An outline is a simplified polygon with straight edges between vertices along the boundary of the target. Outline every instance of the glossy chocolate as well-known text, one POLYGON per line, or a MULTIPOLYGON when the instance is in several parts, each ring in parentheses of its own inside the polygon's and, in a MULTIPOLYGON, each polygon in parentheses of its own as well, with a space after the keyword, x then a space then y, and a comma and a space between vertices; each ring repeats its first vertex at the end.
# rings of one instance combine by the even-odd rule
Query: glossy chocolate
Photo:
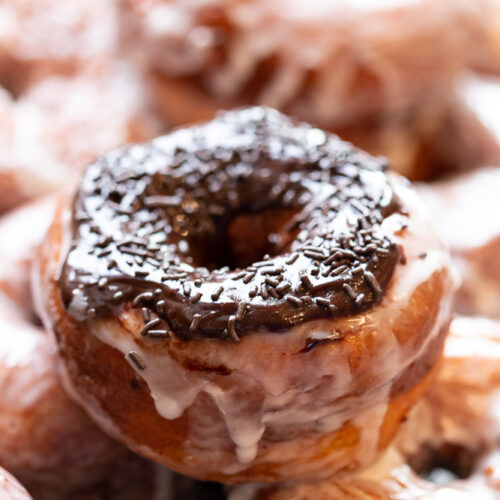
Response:
POLYGON ((125 304, 142 309, 144 324, 142 335, 161 340, 174 334, 183 339, 206 337, 238 341, 241 335, 263 328, 274 332, 316 318, 356 314, 379 303, 401 255, 395 243, 380 230, 383 219, 395 212, 404 212, 385 173, 385 164, 331 135, 305 124, 297 124, 272 109, 257 107, 225 113, 204 125, 179 130, 144 145, 135 145, 112 152, 87 168, 74 201, 72 239, 59 279, 64 302, 70 313, 80 320, 117 314, 125 304), (286 212, 288 219, 277 232, 267 236, 269 255, 247 266, 220 267, 231 255, 228 229, 236 217, 268 213, 271 218, 274 209, 286 212))

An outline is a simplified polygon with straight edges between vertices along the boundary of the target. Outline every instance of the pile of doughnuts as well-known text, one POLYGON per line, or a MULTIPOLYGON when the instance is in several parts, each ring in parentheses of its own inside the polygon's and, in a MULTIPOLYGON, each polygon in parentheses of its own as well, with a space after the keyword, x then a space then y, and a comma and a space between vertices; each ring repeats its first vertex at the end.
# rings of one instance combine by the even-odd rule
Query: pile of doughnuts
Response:
POLYGON ((500 493, 500 66, 499 0, 274 1, 244 0, 79 0, 71 2, 7 0, 0 7, 0 347, 0 500, 182 500, 499 499, 500 493))

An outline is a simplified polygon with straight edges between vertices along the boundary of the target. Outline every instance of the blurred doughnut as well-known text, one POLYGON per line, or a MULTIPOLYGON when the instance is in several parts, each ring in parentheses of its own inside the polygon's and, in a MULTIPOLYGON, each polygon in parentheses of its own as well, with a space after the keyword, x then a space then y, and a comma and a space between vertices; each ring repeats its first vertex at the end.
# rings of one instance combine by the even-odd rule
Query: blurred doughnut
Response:
MULTIPOLYGON (((387 157, 392 167, 400 173, 412 180, 430 180, 454 173, 469 170, 474 167, 500 161, 500 126, 498 138, 493 135, 491 128, 475 105, 465 100, 461 94, 454 93, 445 99, 422 103, 414 109, 406 113, 390 116, 377 122, 364 121, 358 124, 333 130, 340 136, 372 154, 387 157)), ((494 115, 490 109, 489 114, 494 115)))
POLYGON ((39 143, 39 139, 34 140, 29 131, 37 128, 39 113, 31 106, 22 105, 18 106, 7 92, 0 88, 0 214, 5 211, 41 193, 53 190, 58 186, 59 182, 64 183, 68 177, 66 172, 53 161, 47 159, 47 154, 43 154, 43 148, 39 143))
POLYGON ((25 93, 19 101, 18 105, 25 103, 38 109, 40 116, 37 132, 33 133, 45 147, 48 155, 55 160, 74 169, 83 166, 111 148, 130 142, 142 141, 151 138, 157 131, 158 122, 150 111, 139 77, 133 68, 124 62, 117 61, 112 64, 96 65, 72 78, 56 76, 45 79, 25 93))
POLYGON ((433 211, 442 235, 449 245, 454 260, 462 276, 462 284, 457 295, 456 307, 459 312, 466 314, 482 314, 500 318, 500 168, 490 167, 463 174, 451 179, 428 185, 421 184, 417 189, 433 211))
POLYGON ((10 474, 6 471, 0 467, 0 500, 32 500, 32 498, 20 483, 10 474))
POLYGON ((395 443, 378 463, 357 475, 341 479, 318 483, 279 485, 248 485, 233 489, 228 496, 229 500, 393 500, 399 499, 460 500, 497 500, 500 496, 500 420, 500 323, 480 318, 459 318, 452 321, 450 335, 445 344, 445 356, 440 373, 428 392, 411 412, 395 443))
POLYGON ((500 443, 500 362, 500 321, 481 317, 459 316, 453 320, 450 326, 450 332, 445 344, 444 361, 436 381, 430 388, 422 400, 412 411, 396 442, 396 446, 410 461, 417 470, 429 470, 435 465, 436 457, 443 461, 455 462, 451 468, 458 476, 463 476, 485 452, 493 452, 500 443))
POLYGON ((167 120, 174 126, 211 118, 216 109, 252 104, 265 104, 326 128, 348 125, 366 119, 403 111, 432 96, 447 93, 451 81, 468 62, 471 43, 482 33, 481 7, 473 0, 417 0, 397 2, 390 0, 379 2, 368 0, 323 2, 319 1, 288 0, 276 1, 259 0, 236 2, 228 0, 191 1, 167 0, 124 0, 122 4, 122 33, 139 61, 149 68, 153 92, 167 120))
POLYGON ((29 90, 17 101, 12 100, 5 92, 0 94, 0 104, 3 112, 0 119, 0 213, 36 195, 63 187, 67 187, 78 174, 82 166, 109 149, 130 141, 141 141, 149 138, 157 132, 159 124, 150 112, 137 74, 127 64, 118 62, 104 66, 95 66, 73 77, 55 76, 43 80, 29 90))
POLYGON ((73 0, 66 2, 55 0, 12 0, 0 2, 0 84, 6 87, 17 96, 29 86, 47 76, 55 74, 70 74, 80 69, 90 62, 108 59, 115 53, 117 42, 117 22, 114 2, 109 0, 73 0))

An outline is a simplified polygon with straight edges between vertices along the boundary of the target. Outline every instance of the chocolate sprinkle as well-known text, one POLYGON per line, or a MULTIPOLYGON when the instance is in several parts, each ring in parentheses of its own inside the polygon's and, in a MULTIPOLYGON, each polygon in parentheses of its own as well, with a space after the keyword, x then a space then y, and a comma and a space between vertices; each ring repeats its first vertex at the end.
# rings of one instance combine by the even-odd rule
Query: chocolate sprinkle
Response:
POLYGON ((144 362, 135 351, 131 351, 127 354, 129 358, 135 366, 140 370, 144 370, 146 367, 144 362))
POLYGON ((113 151, 88 167, 74 200, 72 241, 59 280, 65 305, 75 318, 86 321, 92 314, 103 317, 118 314, 126 302, 143 309, 144 334, 158 339, 174 334, 185 341, 197 337, 239 341, 240 336, 265 327, 272 333, 315 318, 356 314, 379 303, 400 259, 400 249, 380 227, 384 219, 397 212, 404 218, 404 212, 385 172, 385 164, 337 138, 305 124, 297 124, 274 110, 256 107, 222 114, 207 124, 177 131, 144 145, 133 145, 113 151), (289 227, 291 241, 275 255, 266 255, 254 264, 232 270, 226 267, 213 269, 199 260, 205 250, 217 253, 228 225, 238 214, 256 214, 269 209, 290 210, 294 215, 289 227), (166 331, 152 317, 170 326, 166 331), (314 140, 320 132, 324 140, 319 144, 314 140))

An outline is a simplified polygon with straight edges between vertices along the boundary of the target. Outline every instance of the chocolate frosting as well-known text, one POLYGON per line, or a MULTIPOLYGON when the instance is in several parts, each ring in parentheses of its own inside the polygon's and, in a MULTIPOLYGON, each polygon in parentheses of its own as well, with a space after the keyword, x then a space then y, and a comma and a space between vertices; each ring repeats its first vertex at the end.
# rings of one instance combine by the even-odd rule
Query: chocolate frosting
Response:
POLYGON ((272 109, 257 107, 224 113, 207 124, 179 130, 144 145, 132 145, 110 153, 87 168, 74 201, 71 243, 58 280, 66 308, 79 320, 118 314, 124 306, 141 307, 144 321, 142 335, 160 340, 174 334, 183 339, 206 337, 238 341, 240 336, 261 328, 276 332, 315 318, 352 315, 379 304, 400 257, 397 245, 380 230, 383 219, 396 211, 404 213, 387 177, 385 164, 331 135, 305 124, 297 124, 272 109), (286 209, 290 218, 269 246, 273 254, 249 265, 232 269, 215 264, 227 251, 227 227, 240 214, 258 214, 271 209, 286 209))

